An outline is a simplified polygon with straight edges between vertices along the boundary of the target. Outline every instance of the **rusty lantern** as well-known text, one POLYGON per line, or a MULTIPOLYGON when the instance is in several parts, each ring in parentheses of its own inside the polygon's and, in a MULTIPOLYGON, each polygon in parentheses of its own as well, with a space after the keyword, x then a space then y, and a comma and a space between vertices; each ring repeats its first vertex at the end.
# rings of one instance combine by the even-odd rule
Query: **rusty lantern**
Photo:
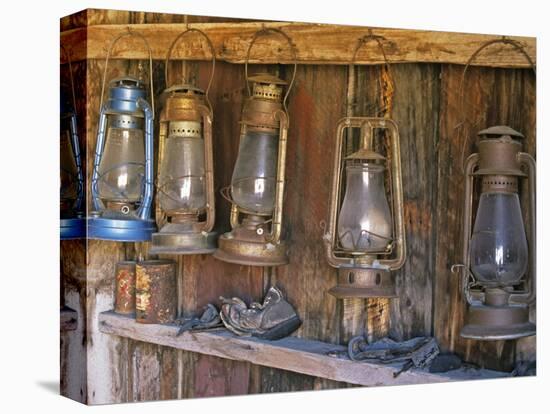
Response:
POLYGON ((246 83, 249 97, 245 100, 242 111, 239 152, 232 176, 230 191, 226 188, 222 193, 232 203, 230 219, 232 231, 221 236, 218 241, 219 247, 214 256, 221 260, 232 263, 260 266, 276 266, 288 263, 286 245, 281 236, 287 136, 289 124, 289 119, 286 102, 294 81, 297 66, 294 46, 288 36, 278 29, 269 28, 258 31, 249 46, 246 59, 245 70, 246 83), (283 96, 283 89, 288 83, 278 77, 267 73, 261 73, 248 77, 248 63, 252 46, 259 36, 271 33, 280 34, 287 40, 293 55, 294 63, 292 78, 283 96), (252 92, 248 83, 252 83, 252 92))
POLYGON ((536 167, 534 159, 528 154, 520 151, 522 134, 506 126, 495 126, 478 132, 481 139, 478 144, 479 151, 468 158, 465 170, 464 226, 463 241, 463 264, 453 266, 453 271, 462 267, 462 287, 465 298, 469 305, 466 324, 461 331, 461 337, 482 340, 501 340, 517 338, 536 334, 536 326, 529 321, 529 304, 534 303, 536 289, 535 219, 535 181, 536 167), (528 189, 530 232, 527 240, 520 203, 519 190, 525 190, 525 183, 528 189), (472 215, 477 198, 474 193, 477 188, 481 190, 474 224, 472 229, 472 215))
POLYGON ((347 117, 338 122, 336 137, 336 145, 328 228, 324 237, 328 261, 331 266, 338 268, 338 284, 328 292, 338 298, 396 297, 395 287, 390 271, 398 269, 404 264, 406 253, 399 136, 397 126, 392 120, 383 118, 347 117), (381 130, 385 130, 390 139, 391 163, 381 154, 374 151, 374 136, 381 130), (347 147, 346 141, 353 138, 353 130, 360 131, 360 148, 349 155, 345 154, 347 147), (388 203, 384 182, 387 177, 390 187, 391 202, 388 203))
POLYGON ((213 115, 208 95, 215 69, 215 52, 210 40, 201 30, 189 29, 180 34, 174 41, 169 49, 165 64, 165 78, 168 85, 168 69, 170 56, 177 42, 186 34, 196 32, 202 35, 209 45, 212 58, 212 68, 206 92, 189 84, 179 84, 171 86, 164 91, 165 102, 160 118, 159 149, 159 173, 157 181, 157 224, 161 231, 153 234, 150 254, 195 254, 212 253, 216 248, 217 233, 212 231, 215 219, 215 203, 213 170, 212 125, 213 115))
POLYGON ((69 99, 62 86, 60 97, 60 238, 64 240, 69 239, 82 238, 86 236, 86 225, 83 210, 84 188, 84 180, 77 125, 76 112, 76 97, 71 60, 69 54, 65 48, 61 46, 66 56, 68 65, 71 95, 69 99))
POLYGON ((153 129, 154 107, 152 71, 153 71, 151 50, 146 40, 142 35, 130 31, 115 38, 111 44, 106 59, 102 85, 99 121, 91 184, 93 208, 88 223, 88 233, 90 238, 118 241, 149 241, 155 229, 155 222, 150 218, 153 195, 153 129), (150 104, 146 99, 146 88, 143 80, 130 76, 118 77, 109 82, 109 98, 103 106, 103 98, 110 54, 118 40, 127 35, 137 36, 143 41, 149 52, 149 86, 150 104))

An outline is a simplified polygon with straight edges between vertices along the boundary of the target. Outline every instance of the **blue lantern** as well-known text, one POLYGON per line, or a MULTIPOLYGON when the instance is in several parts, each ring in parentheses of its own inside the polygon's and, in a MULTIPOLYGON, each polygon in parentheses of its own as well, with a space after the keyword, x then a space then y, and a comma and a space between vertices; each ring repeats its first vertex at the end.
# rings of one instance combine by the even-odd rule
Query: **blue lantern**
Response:
POLYGON ((76 103, 71 61, 69 55, 62 45, 62 49, 67 57, 72 101, 70 101, 62 89, 60 98, 60 236, 61 240, 83 238, 86 234, 86 228, 84 215, 82 211, 84 182, 80 152, 76 115, 76 103))
POLYGON ((109 95, 106 105, 101 104, 91 188, 93 209, 88 225, 88 234, 91 239, 97 239, 134 242, 151 240, 151 235, 156 229, 155 223, 151 217, 151 207, 153 196, 153 125, 154 113, 151 51, 144 37, 131 31, 121 35, 114 40, 107 55, 102 87, 102 101, 104 91, 109 57, 116 42, 125 35, 134 35, 140 37, 146 45, 149 52, 150 73, 150 88, 151 106, 146 99, 146 89, 142 80, 129 76, 119 77, 109 81, 109 95))

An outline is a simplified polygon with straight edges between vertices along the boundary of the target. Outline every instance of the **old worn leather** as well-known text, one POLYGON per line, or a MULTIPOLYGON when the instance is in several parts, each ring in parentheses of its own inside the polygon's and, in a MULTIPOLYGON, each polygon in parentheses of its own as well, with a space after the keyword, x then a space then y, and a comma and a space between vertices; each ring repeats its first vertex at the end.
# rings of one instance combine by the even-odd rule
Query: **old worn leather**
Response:
POLYGON ((245 302, 238 298, 230 298, 232 299, 221 298, 222 304, 220 315, 225 326, 234 333, 240 336, 251 336, 260 337, 266 339, 278 339, 288 335, 298 328, 301 322, 293 307, 285 300, 281 291, 275 287, 271 287, 266 295, 262 304, 253 301, 248 308, 245 302))
POLYGON ((215 306, 211 304, 207 304, 204 311, 202 315, 189 318, 184 318, 177 321, 180 327, 176 336, 180 336, 185 331, 201 330, 213 328, 219 326, 221 321, 220 316, 215 306))

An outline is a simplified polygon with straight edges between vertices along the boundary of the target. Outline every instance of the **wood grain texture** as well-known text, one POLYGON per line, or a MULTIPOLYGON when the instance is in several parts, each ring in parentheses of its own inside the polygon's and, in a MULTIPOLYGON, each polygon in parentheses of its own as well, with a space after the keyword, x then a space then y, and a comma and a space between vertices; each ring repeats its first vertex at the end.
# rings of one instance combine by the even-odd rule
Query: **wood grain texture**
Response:
MULTIPOLYGON (((263 293, 262 269, 225 263, 217 260, 209 255, 194 255, 180 258, 174 256, 181 264, 181 286, 182 310, 184 315, 199 314, 208 303, 219 305, 219 296, 231 297, 237 296, 248 302, 261 300, 263 293)), ((215 165, 216 211, 216 222, 215 229, 220 233, 229 230, 228 204, 221 197, 218 190, 230 182, 232 171, 238 152, 239 121, 242 101, 242 68, 229 65, 222 62, 217 65, 217 71, 225 75, 215 77, 210 92, 210 98, 214 112, 214 124, 213 133, 215 165)), ((233 395, 246 393, 249 387, 250 364, 241 364, 204 356, 200 356, 190 363, 194 364, 193 396, 224 395, 233 395), (219 377, 217 373, 223 373, 223 378, 217 378, 211 387, 207 384, 212 376, 219 377)), ((199 85, 204 88, 207 84, 210 68, 209 62, 201 62, 190 70, 199 85)))
POLYGON ((404 266, 394 273, 399 298, 390 301, 391 336, 398 340, 405 340, 415 336, 432 335, 432 291, 436 252, 434 243, 436 230, 434 213, 437 189, 435 167, 436 166, 439 114, 440 69, 438 65, 417 64, 419 65, 391 65, 395 86, 392 117, 399 127, 401 150, 403 189, 407 252, 407 259, 404 266))
MULTIPOLYGON (((279 23, 268 23, 291 34, 300 51, 301 63, 289 104, 290 121, 286 192, 284 206, 284 236, 291 246, 290 265, 269 270, 221 263, 210 256, 165 256, 178 262, 180 315, 198 313, 206 303, 217 303, 219 296, 239 296, 248 302, 261 300, 268 285, 277 284, 295 307, 305 324, 295 333, 300 338, 341 345, 352 335, 366 333, 370 341, 388 333, 397 339, 434 333, 444 348, 454 351, 469 361, 500 370, 509 370, 516 360, 533 360, 536 356, 535 338, 484 344, 458 338, 464 315, 464 305, 449 270, 460 258, 462 183, 460 164, 462 141, 456 135, 456 127, 463 118, 457 113, 457 92, 463 66, 418 63, 423 62, 465 62, 471 52, 490 36, 375 29, 375 33, 385 36, 389 59, 412 64, 392 65, 396 86, 392 116, 400 127, 404 179, 406 223, 409 254, 406 266, 396 274, 399 299, 390 301, 378 300, 362 301, 354 312, 346 312, 342 303, 325 292, 336 283, 336 271, 327 265, 323 249, 321 222, 327 219, 334 141, 334 126, 346 110, 347 63, 357 38, 367 33, 365 28, 279 23)), ((255 364, 249 358, 249 348, 229 347, 239 361, 226 359, 224 345, 217 349, 219 356, 206 355, 181 349, 171 343, 155 343, 155 337, 119 337, 98 332, 98 313, 112 307, 114 264, 119 260, 147 256, 148 244, 139 245, 94 241, 82 249, 70 242, 62 242, 62 266, 66 287, 65 303, 79 311, 79 326, 87 328, 64 334, 62 348, 65 357, 80 349, 85 365, 66 357, 62 366, 62 393, 92 403, 184 398, 200 396, 352 387, 343 377, 323 378, 255 364)), ((229 231, 229 204, 218 194, 221 187, 229 184, 238 149, 239 121, 245 86, 243 65, 223 61, 242 62, 242 55, 259 23, 223 22, 231 19, 100 10, 89 10, 61 21, 62 41, 70 43, 75 61, 85 55, 86 45, 91 46, 89 60, 73 62, 76 75, 85 81, 77 82, 77 107, 83 152, 94 153, 101 78, 106 47, 111 38, 129 25, 151 38, 156 59, 153 71, 156 101, 165 86, 163 62, 168 44, 184 28, 186 20, 211 35, 219 55, 211 96, 214 112, 214 143, 217 232, 229 231), (90 24, 89 32, 78 28, 90 24)), ((472 67, 468 78, 465 135, 471 137, 465 152, 475 151, 475 131, 497 123, 508 124, 526 135, 524 149, 535 156, 535 81, 530 70, 489 69, 472 67)), ((359 55, 358 94, 354 105, 355 115, 376 115, 379 111, 379 67, 370 65, 380 63, 382 58, 374 46, 366 46, 359 55)), ((209 63, 204 61, 199 38, 192 38, 179 51, 193 54, 188 70, 203 88, 209 76, 209 63)), ((508 48, 495 46, 481 54, 475 65, 525 67, 525 62, 508 48)), ((276 40, 260 41, 254 52, 256 63, 287 62, 288 54, 276 40)), ((131 42, 118 49, 132 60, 113 59, 109 76, 117 76, 136 69, 141 48, 131 42)), ((284 77, 290 74, 286 65, 268 67, 284 77)), ((533 38, 520 38, 533 56, 535 43, 533 38)), ((91 175, 92 158, 87 156, 86 175, 91 175)), ((264 65, 254 65, 252 71, 269 68, 264 65)), ((182 71, 182 66, 175 62, 174 71, 182 71)))
MULTIPOLYGON (((357 40, 368 33, 365 27, 302 23, 276 22, 225 22, 223 23, 195 23, 191 26, 206 32, 214 44, 218 59, 233 63, 241 63, 245 61, 248 45, 255 32, 263 26, 280 28, 292 38, 297 50, 297 59, 300 64, 349 64, 357 40)), ((383 36, 389 60, 395 63, 419 62, 464 64, 482 43, 499 37, 488 35, 394 29, 374 28, 375 34, 383 36)), ((83 36, 83 32, 87 32, 87 48, 77 48, 77 59, 104 59, 110 39, 130 28, 142 34, 150 41, 154 59, 164 59, 171 42, 186 26, 182 23, 157 23, 155 24, 103 24, 69 30, 63 33, 69 44, 83 36)), ((479 57, 474 64, 485 66, 510 67, 527 67, 526 61, 509 47, 496 47, 489 53, 479 57)), ((281 55, 284 50, 280 45, 280 40, 267 39, 258 41, 258 51, 254 55, 253 61, 259 63, 290 63, 292 59, 289 53, 281 55)), ((147 55, 139 43, 130 41, 120 56, 126 59, 143 59, 147 55)), ((184 54, 175 55, 193 60, 202 55, 202 42, 197 40, 184 54)), ((527 53, 535 60, 535 39, 528 37, 509 37, 522 43, 527 49, 527 53)), ((379 53, 364 56, 358 60, 358 64, 383 64, 383 58, 379 53)))
POLYGON ((195 368, 195 378, 194 397, 207 397, 237 395, 248 394, 250 363, 239 361, 228 361, 208 355, 199 355, 195 368))
POLYGON ((328 204, 332 174, 331 166, 333 157, 335 126, 345 110, 345 87, 347 80, 347 68, 332 66, 300 66, 297 73, 295 90, 291 92, 289 105, 290 123, 288 139, 283 234, 289 245, 289 265, 272 269, 270 284, 279 286, 296 309, 303 322, 302 326, 297 332, 297 336, 339 342, 333 334, 339 330, 340 317, 337 313, 337 300, 326 291, 336 284, 336 270, 328 265, 322 241, 323 230, 321 223, 328 219, 328 204))
MULTIPOLYGON (((186 350, 237 361, 243 361, 275 368, 282 369, 332 380, 367 386, 441 382, 464 379, 497 378, 507 375, 496 371, 459 369, 442 374, 432 374, 419 370, 406 371, 394 379, 393 375, 401 365, 379 364, 364 362, 359 363, 349 360, 346 356, 332 357, 329 353, 345 354, 345 347, 318 341, 289 337, 276 341, 264 341, 253 338, 240 338, 224 329, 207 332, 187 332, 177 337, 178 326, 140 324, 130 317, 109 312, 105 312, 99 316, 99 329, 104 333, 126 337, 136 340, 186 350)), ((198 381, 205 381, 195 374, 195 388, 198 381)), ((224 382, 229 376, 225 373, 224 382)))

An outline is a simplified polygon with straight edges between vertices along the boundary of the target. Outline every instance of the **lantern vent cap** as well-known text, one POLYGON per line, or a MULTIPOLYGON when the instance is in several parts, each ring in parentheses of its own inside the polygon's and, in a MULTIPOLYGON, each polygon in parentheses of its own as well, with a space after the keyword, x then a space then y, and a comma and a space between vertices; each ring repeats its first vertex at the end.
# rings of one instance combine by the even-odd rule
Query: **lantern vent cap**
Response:
POLYGON ((280 85, 286 85, 289 83, 284 80, 276 76, 269 73, 258 73, 248 77, 247 80, 252 82, 265 84, 280 85))
POLYGON ((387 159, 387 158, 380 154, 368 149, 362 148, 357 151, 346 157, 344 158, 347 160, 372 160, 376 161, 378 160, 382 161, 387 159))
POLYGON ((167 95, 176 93, 180 93, 194 95, 203 95, 205 94, 204 90, 190 84, 177 84, 165 89, 163 92, 163 94, 167 95))
POLYGON ((509 137, 515 139, 524 138, 524 135, 519 132, 508 126, 502 125, 498 125, 479 131, 477 135, 481 137, 494 138, 509 137))
POLYGON ((119 77, 112 79, 109 83, 111 87, 123 88, 134 89, 138 88, 140 89, 144 89, 143 81, 135 77, 129 76, 122 76, 124 77, 119 77))

